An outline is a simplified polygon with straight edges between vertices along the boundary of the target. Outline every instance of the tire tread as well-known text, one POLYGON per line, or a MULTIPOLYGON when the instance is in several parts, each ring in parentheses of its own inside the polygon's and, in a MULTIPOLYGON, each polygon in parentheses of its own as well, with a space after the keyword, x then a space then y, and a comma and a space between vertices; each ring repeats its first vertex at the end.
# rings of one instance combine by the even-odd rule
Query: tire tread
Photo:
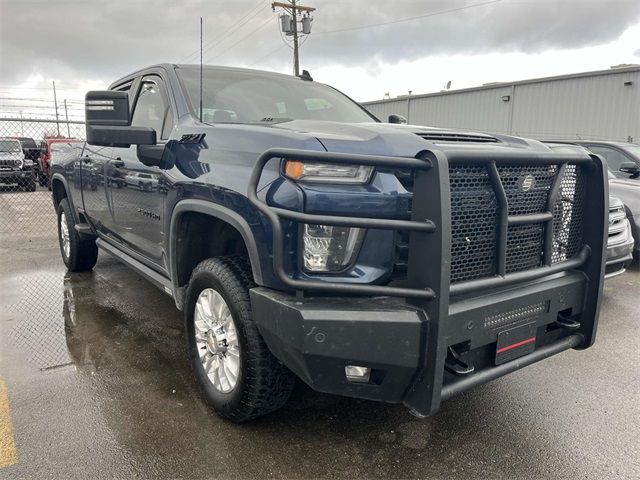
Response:
POLYGON ((249 261, 246 256, 238 255, 215 257, 203 261, 193 270, 192 279, 202 272, 207 272, 216 277, 225 288, 225 292, 238 312, 237 326, 245 336, 248 352, 245 352, 245 368, 243 372, 243 392, 239 407, 231 412, 217 412, 222 416, 237 423, 256 418, 272 412, 280 408, 287 402, 295 384, 295 377, 291 371, 274 357, 264 342, 252 318, 249 290, 255 286, 249 261))

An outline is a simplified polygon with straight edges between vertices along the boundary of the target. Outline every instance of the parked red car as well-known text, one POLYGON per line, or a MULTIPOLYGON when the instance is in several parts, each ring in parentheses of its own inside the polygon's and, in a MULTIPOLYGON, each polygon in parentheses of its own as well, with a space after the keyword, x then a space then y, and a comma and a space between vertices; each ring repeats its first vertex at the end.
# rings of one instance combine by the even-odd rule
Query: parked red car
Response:
POLYGON ((78 141, 76 138, 61 138, 57 137, 55 138, 45 138, 41 143, 41 152, 38 161, 39 166, 38 171, 38 181, 41 186, 49 186, 49 168, 51 157, 51 146, 56 143, 78 141))

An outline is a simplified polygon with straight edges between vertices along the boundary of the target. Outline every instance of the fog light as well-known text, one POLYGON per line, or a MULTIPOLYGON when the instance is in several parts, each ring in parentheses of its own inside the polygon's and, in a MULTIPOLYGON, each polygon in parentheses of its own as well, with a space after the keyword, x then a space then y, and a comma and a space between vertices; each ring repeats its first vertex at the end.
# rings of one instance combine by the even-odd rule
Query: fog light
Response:
POLYGON ((353 261, 361 242, 364 230, 353 228, 306 224, 303 230, 303 243, 304 247, 303 254, 304 269, 311 272, 337 272, 343 270, 353 261))
POLYGON ((353 382, 364 383, 368 383, 370 379, 371 369, 368 367, 349 365, 345 366, 345 374, 348 381, 353 382))

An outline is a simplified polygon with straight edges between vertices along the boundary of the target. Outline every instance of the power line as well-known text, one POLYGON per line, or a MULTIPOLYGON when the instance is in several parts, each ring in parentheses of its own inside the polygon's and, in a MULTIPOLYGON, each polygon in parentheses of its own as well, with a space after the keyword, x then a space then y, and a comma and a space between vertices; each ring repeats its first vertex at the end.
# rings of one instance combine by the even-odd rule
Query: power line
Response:
POLYGON ((326 31, 316 32, 314 35, 330 34, 349 31, 366 29, 412 21, 416 20, 455 12, 501 2, 503 0, 493 0, 485 2, 469 5, 425 14, 386 22, 358 26, 326 31))
POLYGON ((263 22, 255 29, 247 35, 243 37, 239 40, 220 52, 216 55, 207 59, 207 63, 221 56, 233 48, 240 43, 251 37, 264 27, 275 18, 277 18, 276 15, 268 18, 263 22))
POLYGON ((265 55, 256 60, 247 66, 252 66, 260 62, 286 47, 290 46, 287 44, 280 44, 277 48, 271 51, 265 55))
MULTIPOLYGON (((240 27, 244 25, 268 6, 265 4, 261 7, 259 6, 263 4, 264 0, 261 0, 251 8, 249 12, 239 19, 236 23, 232 23, 232 26, 215 38, 206 43, 204 47, 204 52, 208 51, 225 40, 240 27)), ((183 63, 200 53, 200 50, 197 50, 192 53, 179 62, 183 63)))
MULTIPOLYGON (((0 101, 25 101, 43 103, 54 103, 54 101, 49 99, 32 98, 18 97, 0 97, 0 101)), ((67 98, 67 102, 70 103, 83 104, 86 102, 79 100, 75 100, 67 98)))

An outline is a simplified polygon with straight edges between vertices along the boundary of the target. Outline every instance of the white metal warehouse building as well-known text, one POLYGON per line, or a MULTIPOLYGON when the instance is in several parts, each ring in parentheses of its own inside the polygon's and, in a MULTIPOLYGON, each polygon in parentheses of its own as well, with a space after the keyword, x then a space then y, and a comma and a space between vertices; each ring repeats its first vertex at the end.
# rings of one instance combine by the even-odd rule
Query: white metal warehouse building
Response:
POLYGON ((504 83, 487 84, 479 87, 420 95, 409 95, 387 100, 364 102, 363 106, 381 120, 385 122, 390 114, 404 115, 410 124, 473 130, 496 133, 504 133, 540 139, 580 138, 585 139, 601 139, 640 142, 640 64, 598 71, 504 83))

